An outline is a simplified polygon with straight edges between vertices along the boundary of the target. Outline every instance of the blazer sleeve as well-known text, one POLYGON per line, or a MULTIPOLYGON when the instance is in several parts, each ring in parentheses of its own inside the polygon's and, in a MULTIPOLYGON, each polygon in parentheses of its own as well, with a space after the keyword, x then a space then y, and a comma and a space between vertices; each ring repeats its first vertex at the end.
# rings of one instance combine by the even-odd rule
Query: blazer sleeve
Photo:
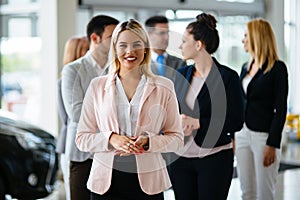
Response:
POLYGON ((67 115, 63 101, 62 95, 61 84, 62 86, 61 81, 61 79, 59 79, 57 83, 57 90, 58 94, 57 92, 58 97, 57 99, 58 113, 62 124, 66 125, 67 123, 67 115))
POLYGON ((94 152, 92 153, 107 151, 111 151, 109 143, 109 138, 113 131, 99 131, 100 129, 97 122, 97 114, 95 104, 95 97, 96 99, 95 89, 97 85, 93 79, 87 90, 83 103, 81 115, 79 120, 75 142, 79 150, 86 152, 94 152))
POLYGON ((284 63, 282 62, 278 62, 280 63, 274 63, 278 65, 279 66, 274 67, 275 73, 275 78, 274 83, 275 83, 273 91, 275 92, 274 107, 274 113, 273 118, 271 124, 269 135, 267 141, 267 145, 272 146, 278 148, 280 148, 281 139, 282 135, 282 131, 285 123, 287 111, 287 107, 288 85, 288 76, 287 69, 284 63))
POLYGON ((69 118, 72 122, 78 123, 81 111, 82 104, 84 96, 84 92, 81 86, 80 81, 81 83, 81 78, 80 74, 79 74, 76 66, 72 65, 68 65, 63 68, 62 75, 62 96, 64 104, 67 114, 69 118))
POLYGON ((59 153, 65 153, 65 149, 67 130, 67 116, 63 102, 61 90, 61 80, 60 78, 57 82, 57 102, 58 112, 62 126, 61 125, 61 129, 57 139, 56 152, 59 153))
POLYGON ((243 100, 242 87, 237 73, 233 73, 227 86, 226 87, 227 108, 226 117, 224 128, 228 133, 230 133, 231 137, 234 138, 234 132, 236 132, 242 129, 244 121, 244 105, 243 100))
POLYGON ((177 151, 181 148, 182 148, 184 144, 183 141, 184 136, 182 128, 180 115, 179 112, 178 103, 175 92, 173 83, 171 89, 173 90, 171 90, 169 99, 164 106, 165 108, 166 113, 164 121, 162 128, 162 132, 165 134, 150 133, 149 148, 148 152, 160 152, 164 153, 177 151))

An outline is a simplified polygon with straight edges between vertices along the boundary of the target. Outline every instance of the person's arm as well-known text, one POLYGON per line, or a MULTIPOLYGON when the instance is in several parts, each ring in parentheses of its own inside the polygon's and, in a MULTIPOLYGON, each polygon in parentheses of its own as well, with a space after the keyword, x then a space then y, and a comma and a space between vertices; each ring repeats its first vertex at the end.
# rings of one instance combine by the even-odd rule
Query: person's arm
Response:
POLYGON ((61 86, 61 79, 59 79, 57 83, 57 90, 58 88, 57 93, 58 91, 57 96, 57 106, 58 112, 60 119, 63 124, 66 124, 67 120, 67 115, 65 109, 64 103, 63 102, 61 86))
POLYGON ((266 168, 267 167, 274 163, 276 159, 276 148, 280 148, 282 133, 282 132, 286 118, 287 108, 288 83, 288 76, 287 69, 284 63, 282 62, 278 62, 280 63, 274 63, 278 65, 274 70, 275 79, 274 83, 275 83, 273 90, 275 92, 274 105, 274 111, 273 119, 271 123, 270 132, 269 132, 264 153, 264 157, 263 164, 266 168))
POLYGON ((97 114, 94 101, 96 97, 95 92, 95 88, 99 86, 96 81, 92 81, 87 90, 83 103, 82 110, 80 118, 78 125, 76 137, 75 142, 79 150, 86 152, 92 152, 111 151, 112 147, 109 142, 110 138, 114 131, 103 131, 99 132, 99 128, 97 122, 97 114))
POLYGON ((286 118, 287 108, 288 85, 288 76, 287 69, 284 63, 283 62, 275 63, 276 64, 278 64, 274 70, 275 79, 274 80, 275 85, 272 89, 275 93, 274 104, 273 102, 274 108, 274 112, 273 119, 271 123, 269 135, 267 141, 267 145, 272 146, 270 147, 280 148, 281 139, 282 135, 282 132, 286 118))
POLYGON ((78 123, 81 111, 83 99, 84 97, 84 92, 81 86, 80 81, 80 77, 81 78, 78 72, 78 68, 76 66, 72 65, 68 65, 63 68, 62 75, 62 96, 64 104, 67 114, 69 118, 72 122, 78 123))
POLYGON ((56 152, 59 153, 65 153, 66 136, 67 132, 67 116, 63 102, 61 90, 61 79, 59 79, 57 83, 57 98, 57 107, 59 116, 62 126, 60 132, 57 139, 56 152))
MULTIPOLYGON (((177 101, 173 84, 170 86, 172 89, 168 99, 163 107, 165 108, 164 123, 163 121, 162 132, 165 134, 151 133, 147 133, 149 136, 149 147, 148 152, 160 152, 164 153, 177 151, 178 150, 184 146, 183 140, 184 136, 182 128, 181 122, 178 105, 178 101, 177 101)), ((148 114, 151 115, 151 113, 148 114)))
POLYGON ((235 72, 232 77, 231 76, 230 81, 226 87, 227 107, 226 118, 224 126, 224 131, 225 129, 227 133, 231 133, 232 138, 235 135, 232 133, 239 131, 243 127, 244 119, 244 108, 242 92, 242 87, 238 76, 235 72))

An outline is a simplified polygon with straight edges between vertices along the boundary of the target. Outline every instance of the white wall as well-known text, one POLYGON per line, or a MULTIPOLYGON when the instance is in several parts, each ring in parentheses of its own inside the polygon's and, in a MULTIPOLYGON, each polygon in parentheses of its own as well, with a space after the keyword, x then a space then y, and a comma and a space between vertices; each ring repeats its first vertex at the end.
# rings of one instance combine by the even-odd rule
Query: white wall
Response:
POLYGON ((41 61, 41 92, 38 105, 40 112, 40 116, 38 124, 43 128, 51 133, 55 136, 57 136, 59 131, 59 123, 57 111, 57 86, 56 82, 62 67, 62 60, 65 41, 71 36, 76 34, 76 20, 77 0, 41 0, 40 14, 39 23, 42 42, 41 61))

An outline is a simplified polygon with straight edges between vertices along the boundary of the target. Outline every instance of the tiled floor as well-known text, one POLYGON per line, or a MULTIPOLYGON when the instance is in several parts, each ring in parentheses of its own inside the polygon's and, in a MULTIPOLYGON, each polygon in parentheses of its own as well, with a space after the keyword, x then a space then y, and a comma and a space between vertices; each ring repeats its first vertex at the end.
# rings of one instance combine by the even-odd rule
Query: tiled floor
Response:
MULTIPOLYGON (((286 170, 280 173, 278 178, 276 196, 276 200, 300 200, 300 193, 299 191, 300 187, 300 168, 296 169, 286 170)), ((285 144, 283 148, 282 158, 282 162, 289 164, 293 164, 300 165, 300 142, 290 141, 285 144)), ((229 193, 228 200, 237 200, 241 199, 240 184, 238 178, 233 178, 231 186, 229 193)), ((65 200, 64 195, 63 184, 59 182, 58 185, 58 190, 54 192, 48 197, 42 200, 65 200)), ((168 190, 170 191, 165 192, 165 200, 174 200, 173 190, 168 190)))

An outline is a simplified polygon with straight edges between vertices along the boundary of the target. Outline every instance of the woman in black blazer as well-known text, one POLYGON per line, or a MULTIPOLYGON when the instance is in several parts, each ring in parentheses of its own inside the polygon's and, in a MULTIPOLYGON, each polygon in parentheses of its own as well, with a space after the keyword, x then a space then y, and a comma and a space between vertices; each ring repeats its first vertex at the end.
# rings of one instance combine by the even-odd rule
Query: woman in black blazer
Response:
POLYGON ((269 200, 275 199, 275 191, 281 152, 280 149, 281 137, 286 117, 287 109, 288 81, 288 76, 287 69, 284 63, 278 58, 274 34, 271 25, 265 19, 255 19, 247 23, 247 30, 243 42, 246 50, 250 53, 251 59, 248 65, 244 65, 240 77, 244 92, 245 114, 245 124, 241 131, 236 133, 235 141, 238 175, 241 182, 242 195, 243 199, 248 199, 269 200))
POLYGON ((191 59, 196 63, 179 69, 175 81, 175 88, 180 107, 183 128, 185 135, 185 144, 184 148, 177 152, 173 161, 170 166, 170 175, 176 200, 186 200, 209 199, 219 200, 227 198, 228 193, 231 182, 233 170, 233 162, 232 133, 241 130, 243 123, 243 106, 242 91, 238 74, 231 69, 219 63, 216 59, 211 56, 217 49, 219 44, 219 36, 216 27, 216 19, 210 14, 203 13, 197 16, 197 20, 189 24, 184 33, 182 43, 180 46, 184 60, 191 59))

